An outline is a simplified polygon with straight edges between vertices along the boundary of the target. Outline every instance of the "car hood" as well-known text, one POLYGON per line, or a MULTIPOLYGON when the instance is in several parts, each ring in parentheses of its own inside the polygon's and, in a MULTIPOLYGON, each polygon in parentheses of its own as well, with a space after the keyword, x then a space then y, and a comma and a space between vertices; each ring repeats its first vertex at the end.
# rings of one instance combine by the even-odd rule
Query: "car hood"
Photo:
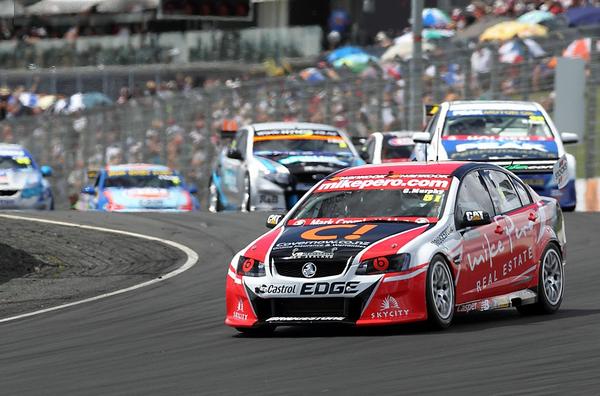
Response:
POLYGON ((176 208, 186 202, 187 198, 187 192, 181 188, 172 188, 168 189, 154 188, 107 188, 106 191, 113 204, 121 205, 128 209, 157 209, 176 208))
MULTIPOLYGON (((270 257, 275 260, 316 259, 332 259, 345 261, 354 256, 366 248, 385 238, 424 226, 424 224, 414 223, 380 223, 371 222, 354 224, 334 225, 287 226, 273 244, 270 257)), ((402 247, 398 245, 396 251, 402 247)))
POLYGON ((33 169, 2 169, 0 172, 0 190, 19 190, 24 188, 27 186, 34 185, 41 182, 41 177, 37 171, 33 169))
POLYGON ((497 159, 499 160, 514 159, 554 159, 558 158, 558 148, 554 140, 528 140, 506 139, 452 139, 452 137, 445 138, 441 141, 449 159, 455 160, 486 161, 497 159))

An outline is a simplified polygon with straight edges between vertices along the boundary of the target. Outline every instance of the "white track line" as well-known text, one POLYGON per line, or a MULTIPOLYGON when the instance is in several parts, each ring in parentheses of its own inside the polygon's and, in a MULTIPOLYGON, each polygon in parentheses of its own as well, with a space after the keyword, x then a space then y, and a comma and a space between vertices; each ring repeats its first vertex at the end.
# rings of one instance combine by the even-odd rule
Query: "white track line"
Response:
POLYGON ((195 265, 199 258, 196 252, 184 245, 168 240, 136 233, 112 229, 58 221, 42 219, 12 215, 0 214, 1 218, 30 221, 78 228, 124 235, 160 242, 173 247, 182 251, 186 254, 187 258, 186 262, 181 266, 175 270, 161 276, 139 284, 122 289, 77 301, 72 302, 48 308, 6 318, 0 319, 0 323, 2 323, 37 315, 70 307, 98 300, 128 292, 160 282, 173 277, 189 269, 195 265))

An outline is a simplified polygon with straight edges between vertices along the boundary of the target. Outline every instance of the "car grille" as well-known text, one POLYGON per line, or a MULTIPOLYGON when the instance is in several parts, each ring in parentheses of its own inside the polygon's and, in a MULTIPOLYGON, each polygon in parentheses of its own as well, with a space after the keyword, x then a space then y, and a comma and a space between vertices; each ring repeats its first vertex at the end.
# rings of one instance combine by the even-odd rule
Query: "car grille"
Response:
POLYGON ((12 196, 18 193, 18 190, 0 190, 0 196, 12 196))
POLYGON ((309 259, 295 260, 285 260, 279 259, 274 261, 276 272, 280 275, 289 277, 306 278, 302 273, 302 267, 308 262, 314 263, 317 269, 315 275, 311 278, 316 278, 339 275, 343 273, 347 265, 347 261, 321 260, 313 260, 309 259))
POLYGON ((253 297, 251 301, 258 318, 261 321, 265 321, 270 318, 275 317, 344 317, 346 321, 355 321, 359 319, 362 311, 364 308, 376 285, 375 284, 370 287, 355 297, 333 297, 313 298, 309 297, 301 298, 267 298, 253 297))

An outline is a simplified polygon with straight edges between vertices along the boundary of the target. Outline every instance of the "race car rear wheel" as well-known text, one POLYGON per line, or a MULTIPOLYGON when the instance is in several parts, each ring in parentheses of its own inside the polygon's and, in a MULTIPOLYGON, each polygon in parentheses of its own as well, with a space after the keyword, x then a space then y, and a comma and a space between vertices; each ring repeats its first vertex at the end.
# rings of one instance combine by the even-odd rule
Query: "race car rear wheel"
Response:
POLYGON ((539 267, 537 292, 538 290, 537 302, 529 305, 517 306, 517 310, 522 314, 551 314, 556 312, 559 308, 563 300, 565 277, 561 254, 558 247, 552 243, 547 246, 542 256, 541 263, 539 267))
POLYGON ((222 210, 222 206, 220 202, 219 193, 216 185, 212 179, 211 179, 209 187, 208 208, 209 211, 215 213, 222 210))
POLYGON ((267 325, 263 325, 265 326, 255 327, 236 327, 236 330, 241 333, 248 336, 266 336, 271 335, 274 331, 276 327, 277 326, 267 325))
POLYGON ((452 321, 454 315, 455 297, 454 285, 452 275, 446 261, 439 255, 433 258, 429 266, 427 275, 426 296, 428 315, 428 320, 431 327, 435 329, 443 329, 449 327, 452 321))

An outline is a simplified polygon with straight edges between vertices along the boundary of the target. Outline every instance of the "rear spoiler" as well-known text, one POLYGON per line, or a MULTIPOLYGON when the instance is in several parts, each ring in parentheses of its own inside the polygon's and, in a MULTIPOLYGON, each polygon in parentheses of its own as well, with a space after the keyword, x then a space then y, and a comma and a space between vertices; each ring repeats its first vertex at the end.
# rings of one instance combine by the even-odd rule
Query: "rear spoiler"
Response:
POLYGON ((502 167, 516 174, 529 174, 536 173, 551 174, 554 170, 554 166, 559 159, 557 157, 556 159, 540 160, 491 160, 485 161, 502 167))

